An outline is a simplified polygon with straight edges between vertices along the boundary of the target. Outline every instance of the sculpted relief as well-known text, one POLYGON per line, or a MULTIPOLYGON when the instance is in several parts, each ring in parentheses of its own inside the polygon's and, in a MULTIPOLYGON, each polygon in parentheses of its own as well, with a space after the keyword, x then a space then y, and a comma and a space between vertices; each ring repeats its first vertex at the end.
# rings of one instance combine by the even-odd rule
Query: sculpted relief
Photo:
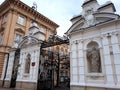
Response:
POLYGON ((32 55, 28 54, 26 59, 25 68, 25 73, 29 74, 30 70, 30 68, 31 56, 32 55))
POLYGON ((88 50, 87 51, 87 56, 88 68, 90 73, 100 73, 101 71, 101 63, 99 49, 97 47, 93 46, 91 48, 90 46, 88 50))

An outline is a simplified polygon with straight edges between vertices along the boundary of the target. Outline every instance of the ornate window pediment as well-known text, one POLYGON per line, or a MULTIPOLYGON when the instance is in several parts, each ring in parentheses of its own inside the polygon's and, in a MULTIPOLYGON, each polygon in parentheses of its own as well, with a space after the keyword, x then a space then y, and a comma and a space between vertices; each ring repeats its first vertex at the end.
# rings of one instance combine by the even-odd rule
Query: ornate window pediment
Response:
POLYGON ((25 34, 25 31, 24 30, 20 28, 17 28, 14 30, 20 33, 25 34))
POLYGON ((26 36, 22 38, 24 39, 19 43, 18 47, 20 48, 25 47, 29 45, 32 45, 37 43, 41 41, 36 38, 31 36, 26 36))

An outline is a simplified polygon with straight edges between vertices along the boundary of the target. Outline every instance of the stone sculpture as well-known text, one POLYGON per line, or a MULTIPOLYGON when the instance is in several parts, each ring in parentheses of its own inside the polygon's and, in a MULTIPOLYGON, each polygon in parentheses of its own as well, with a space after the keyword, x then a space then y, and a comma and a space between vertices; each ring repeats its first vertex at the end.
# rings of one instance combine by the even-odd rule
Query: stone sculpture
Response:
POLYGON ((101 66, 100 62, 101 64, 100 60, 100 56, 99 49, 95 48, 97 47, 92 47, 91 49, 87 51, 87 59, 89 63, 90 68, 90 72, 94 72, 99 73, 101 70, 101 66))

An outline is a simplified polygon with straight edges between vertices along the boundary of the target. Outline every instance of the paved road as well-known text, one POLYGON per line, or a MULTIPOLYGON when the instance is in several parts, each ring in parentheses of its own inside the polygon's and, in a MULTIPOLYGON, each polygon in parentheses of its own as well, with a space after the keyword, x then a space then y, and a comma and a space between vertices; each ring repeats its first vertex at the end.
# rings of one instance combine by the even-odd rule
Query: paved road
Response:
POLYGON ((55 88, 55 90, 70 90, 70 88, 66 87, 64 88, 55 88))
MULTIPOLYGON (((56 88, 53 90, 70 90, 70 88, 66 87, 65 88, 61 87, 62 88, 56 88)), ((0 88, 0 90, 15 90, 17 89, 11 88, 0 88)))

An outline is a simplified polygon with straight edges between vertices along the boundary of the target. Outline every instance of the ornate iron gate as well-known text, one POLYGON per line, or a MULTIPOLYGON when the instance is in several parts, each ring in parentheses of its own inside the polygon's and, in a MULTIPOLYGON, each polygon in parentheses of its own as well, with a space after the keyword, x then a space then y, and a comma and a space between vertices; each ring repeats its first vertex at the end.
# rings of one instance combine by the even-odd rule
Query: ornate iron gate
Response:
POLYGON ((67 44, 69 43, 69 39, 67 38, 62 39, 54 35, 55 36, 50 36, 48 40, 48 42, 44 41, 43 42, 41 46, 41 50, 39 51, 41 51, 40 55, 39 70, 38 77, 37 90, 44 90, 42 89, 47 90, 54 90, 54 85, 55 85, 54 81, 55 83, 54 77, 55 72, 57 75, 57 79, 56 83, 58 84, 56 84, 58 87, 59 77, 59 60, 60 62, 59 57, 60 59, 59 54, 59 52, 56 52, 50 51, 46 48, 50 47, 57 46, 55 45, 67 44))

